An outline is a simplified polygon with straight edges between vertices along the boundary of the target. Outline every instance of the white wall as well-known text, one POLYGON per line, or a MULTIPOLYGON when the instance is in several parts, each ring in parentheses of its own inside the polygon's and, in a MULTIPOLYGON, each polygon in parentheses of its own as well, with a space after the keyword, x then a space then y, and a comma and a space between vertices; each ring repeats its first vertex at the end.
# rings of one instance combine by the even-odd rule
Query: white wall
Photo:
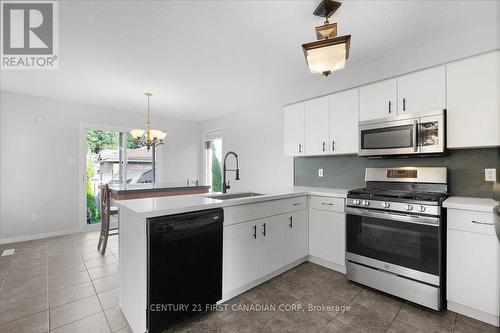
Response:
MULTIPOLYGON (((223 155, 230 150, 235 151, 239 156, 241 181, 234 181, 235 173, 227 173, 231 184, 231 191, 248 190, 259 190, 271 187, 285 187, 293 185, 293 159, 283 155, 283 119, 282 108, 279 102, 274 102, 242 112, 233 113, 204 122, 201 126, 202 131, 222 129, 222 139, 223 155)), ((228 168, 234 168, 234 157, 228 157, 228 168)), ((202 164, 202 173, 206 170, 202 164)))
MULTIPOLYGON (((79 187, 82 175, 79 171, 79 132, 81 123, 87 123, 132 128, 144 128, 145 113, 127 113, 49 99, 1 91, 0 102, 0 242, 5 242, 39 234, 57 234, 79 229, 79 187), (38 214, 39 222, 31 222, 30 217, 33 213, 38 214), (44 121, 40 123, 35 122, 35 117, 40 115, 44 117, 44 121)), ((200 135, 199 123, 195 123, 152 116, 153 126, 168 132, 166 144, 160 147, 158 176, 162 182, 185 182, 187 178, 199 179, 200 135)))

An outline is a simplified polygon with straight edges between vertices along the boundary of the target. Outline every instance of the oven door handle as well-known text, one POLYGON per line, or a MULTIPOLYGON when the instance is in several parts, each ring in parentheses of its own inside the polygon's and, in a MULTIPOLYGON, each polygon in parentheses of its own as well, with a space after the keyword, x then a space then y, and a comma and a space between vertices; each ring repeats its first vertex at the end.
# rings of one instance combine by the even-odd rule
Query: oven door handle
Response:
POLYGON ((371 210, 367 210, 349 207, 346 207, 346 213, 349 215, 353 215, 371 217, 388 220, 402 222, 417 224, 420 224, 439 227, 439 217, 433 217, 414 215, 409 215, 399 214, 391 212, 379 212, 371 210))

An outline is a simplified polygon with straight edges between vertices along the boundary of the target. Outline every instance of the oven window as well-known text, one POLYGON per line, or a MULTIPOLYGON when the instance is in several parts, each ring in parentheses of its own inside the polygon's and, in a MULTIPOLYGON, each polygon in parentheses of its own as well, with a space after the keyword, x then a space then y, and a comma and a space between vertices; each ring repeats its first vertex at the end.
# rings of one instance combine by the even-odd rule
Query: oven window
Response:
POLYGON ((413 125, 405 125, 399 126, 366 130, 361 130, 361 145, 362 149, 379 149, 402 148, 411 148, 414 146, 413 141, 413 125))
POLYGON ((356 254, 389 263, 432 274, 439 275, 439 228, 425 225, 401 222, 362 216, 347 214, 347 251, 356 254))

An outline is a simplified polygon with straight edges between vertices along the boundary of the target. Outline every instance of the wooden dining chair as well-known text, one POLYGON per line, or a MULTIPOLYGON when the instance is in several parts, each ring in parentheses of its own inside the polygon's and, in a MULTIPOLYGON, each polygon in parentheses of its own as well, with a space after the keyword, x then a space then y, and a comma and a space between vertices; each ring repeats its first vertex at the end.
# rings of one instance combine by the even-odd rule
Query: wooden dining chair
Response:
POLYGON ((108 238, 109 236, 118 235, 118 231, 111 233, 109 232, 111 231, 120 229, 118 227, 114 228, 110 228, 110 215, 118 215, 118 208, 114 206, 111 206, 110 193, 108 183, 100 186, 101 196, 101 202, 100 206, 101 214, 101 230, 98 244, 97 248, 103 256, 106 250, 108 238))

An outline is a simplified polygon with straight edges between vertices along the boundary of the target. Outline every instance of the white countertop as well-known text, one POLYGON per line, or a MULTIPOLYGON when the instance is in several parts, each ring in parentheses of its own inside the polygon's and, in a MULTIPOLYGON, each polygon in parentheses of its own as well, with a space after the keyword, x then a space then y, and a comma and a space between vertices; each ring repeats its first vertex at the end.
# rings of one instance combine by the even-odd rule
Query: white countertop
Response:
POLYGON ((500 203, 490 198, 460 197, 462 196, 452 196, 444 200, 443 207, 452 209, 467 210, 477 211, 492 212, 494 207, 500 203))
MULTIPOLYGON (((305 195, 313 195, 335 197, 346 198, 348 189, 321 188, 315 187, 293 187, 289 188, 251 190, 251 192, 262 193, 265 195, 235 199, 223 200, 205 197, 211 194, 200 194, 176 196, 171 196, 117 201, 117 206, 130 210, 144 218, 164 215, 168 215, 200 210, 246 204, 265 201, 295 197, 305 195)), ((242 192, 231 192, 227 194, 236 194, 242 192)))

